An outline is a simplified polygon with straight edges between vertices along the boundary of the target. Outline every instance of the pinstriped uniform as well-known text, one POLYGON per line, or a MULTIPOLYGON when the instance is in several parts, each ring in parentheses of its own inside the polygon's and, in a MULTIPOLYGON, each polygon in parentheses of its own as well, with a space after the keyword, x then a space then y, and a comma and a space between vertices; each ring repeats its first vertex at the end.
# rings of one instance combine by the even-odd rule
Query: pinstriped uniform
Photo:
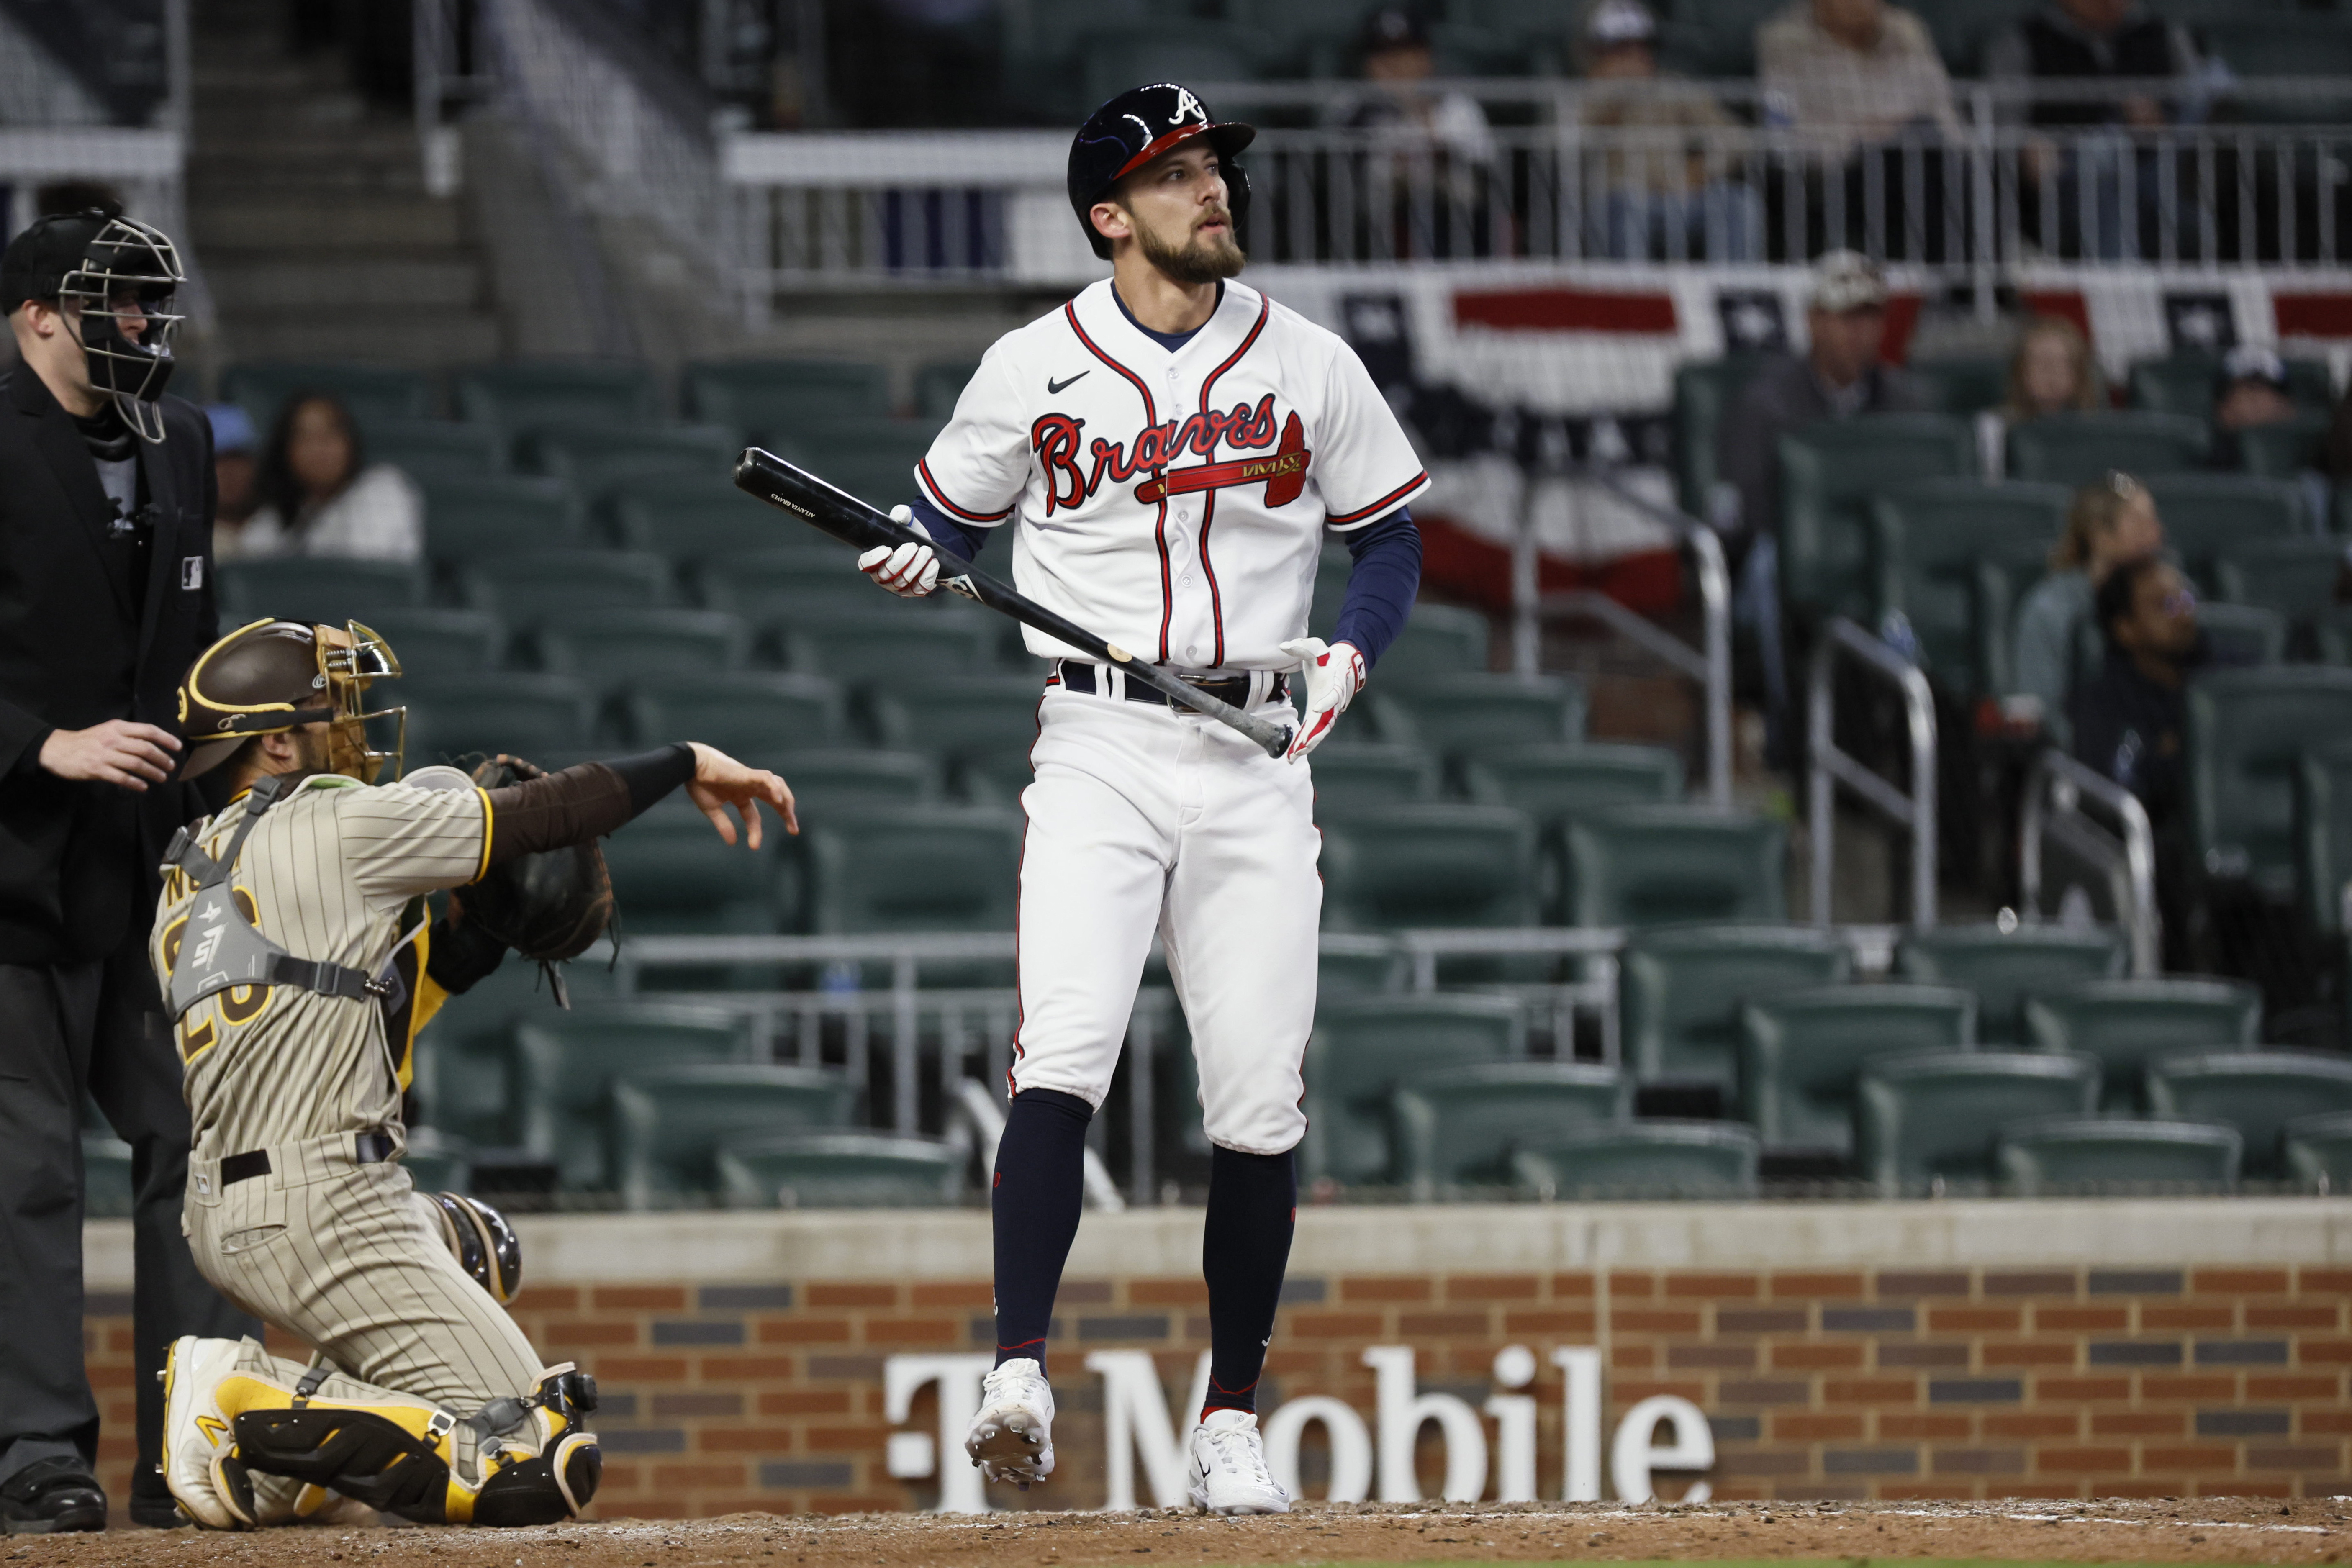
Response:
MULTIPOLYGON (((433 1212, 398 1161, 360 1162, 353 1135, 381 1129, 404 1145, 399 1099, 409 1074, 405 1038, 389 1044, 383 1005, 282 986, 226 991, 191 1008, 177 1026, 195 1136, 183 1225, 201 1272, 233 1302, 315 1345, 345 1377, 331 1380, 328 1397, 412 1405, 422 1400, 462 1417, 495 1398, 530 1393, 544 1367, 519 1327, 448 1252, 433 1212), (221 1160, 259 1149, 269 1153, 269 1173, 224 1184, 221 1160)), ((488 863, 487 799, 476 791, 364 785, 331 775, 309 778, 269 810, 245 841, 230 880, 255 927, 297 956, 377 973, 403 935, 404 912, 417 894, 470 882, 488 863)), ((150 951, 165 984, 194 888, 178 873, 168 876, 150 951)), ((208 854, 223 854, 246 809, 242 797, 194 833, 208 854)), ((291 1384, 302 1367, 249 1350, 257 1374, 291 1384)), ((474 1432, 461 1425, 452 1435, 460 1478, 473 1469, 474 1432)))

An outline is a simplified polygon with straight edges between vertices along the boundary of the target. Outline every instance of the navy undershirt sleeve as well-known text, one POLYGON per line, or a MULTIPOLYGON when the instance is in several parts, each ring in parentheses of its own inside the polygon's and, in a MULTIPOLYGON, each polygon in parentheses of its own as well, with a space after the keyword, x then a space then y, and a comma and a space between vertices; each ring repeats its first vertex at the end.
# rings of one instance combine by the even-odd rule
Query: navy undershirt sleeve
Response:
POLYGON ((1353 565, 1330 640, 1349 642, 1361 652, 1369 669, 1403 628, 1416 597, 1422 562, 1422 539, 1407 508, 1401 508, 1384 519, 1341 536, 1350 553, 1353 565))
POLYGON ((933 540, 968 561, 975 561, 990 538, 998 529, 971 526, 950 518, 935 507, 927 498, 919 494, 908 503, 916 519, 933 540))

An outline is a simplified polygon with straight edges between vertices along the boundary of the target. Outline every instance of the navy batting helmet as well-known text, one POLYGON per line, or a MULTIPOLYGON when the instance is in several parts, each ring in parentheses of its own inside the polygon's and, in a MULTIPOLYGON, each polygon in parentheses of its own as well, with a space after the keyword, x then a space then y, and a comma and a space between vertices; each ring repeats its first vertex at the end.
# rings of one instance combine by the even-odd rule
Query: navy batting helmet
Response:
POLYGON ((1103 200, 1121 178, 1165 153, 1197 137, 1204 137, 1219 155, 1235 230, 1240 229, 1249 200, 1248 178, 1232 160, 1255 139, 1255 128, 1245 123, 1214 121, 1197 95, 1177 83, 1158 83, 1129 89, 1098 107, 1076 134, 1069 155, 1066 183, 1072 205, 1096 255, 1108 259, 1111 243, 1097 231, 1089 216, 1091 206, 1103 200))

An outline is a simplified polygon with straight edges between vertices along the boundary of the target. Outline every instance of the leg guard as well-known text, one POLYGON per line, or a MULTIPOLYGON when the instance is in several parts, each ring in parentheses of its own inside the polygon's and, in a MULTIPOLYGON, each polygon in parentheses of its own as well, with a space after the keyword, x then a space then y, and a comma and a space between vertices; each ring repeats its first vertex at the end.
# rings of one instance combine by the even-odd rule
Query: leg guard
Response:
POLYGON ((473 1500, 471 1521, 479 1525, 499 1527, 550 1524, 573 1516, 593 1499, 601 1476, 601 1452, 593 1433, 571 1433, 557 1440, 545 1452, 506 1464, 488 1479, 473 1500))
POLYGON ((387 1414, 371 1410, 314 1404, 302 1408, 256 1409, 238 1414, 233 1423, 236 1463, 252 1470, 306 1482, 418 1522, 444 1522, 450 1511, 451 1479, 446 1428, 416 1431, 387 1414))

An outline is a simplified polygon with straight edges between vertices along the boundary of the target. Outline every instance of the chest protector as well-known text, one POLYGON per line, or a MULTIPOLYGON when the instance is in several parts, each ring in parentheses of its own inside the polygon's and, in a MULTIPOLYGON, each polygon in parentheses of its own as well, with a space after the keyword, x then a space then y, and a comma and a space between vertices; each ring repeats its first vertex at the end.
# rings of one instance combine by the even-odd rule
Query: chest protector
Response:
POLYGON ((278 799, 284 781, 272 775, 257 781, 247 795, 245 814, 218 860, 205 853, 184 825, 168 846, 163 868, 181 871, 197 885, 167 986, 166 1005, 175 1020, 207 997, 232 987, 287 985, 355 1001, 395 1000, 400 986, 396 975, 372 976, 358 969, 328 962, 301 960, 261 933, 237 908, 229 879, 247 837, 278 799))

